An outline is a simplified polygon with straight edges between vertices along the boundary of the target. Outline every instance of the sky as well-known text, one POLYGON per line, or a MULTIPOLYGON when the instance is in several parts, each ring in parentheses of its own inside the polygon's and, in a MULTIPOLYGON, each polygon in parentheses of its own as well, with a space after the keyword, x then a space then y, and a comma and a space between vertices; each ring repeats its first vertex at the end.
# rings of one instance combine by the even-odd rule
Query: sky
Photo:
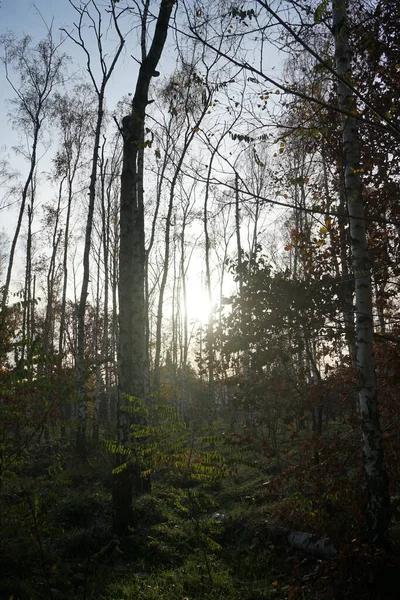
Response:
MULTIPOLYGON (((62 27, 73 32, 73 22, 77 20, 77 13, 67 0, 36 0, 34 4, 31 0, 1 0, 0 9, 0 36, 10 30, 19 38, 28 35, 32 37, 32 46, 46 36, 48 26, 52 25, 55 36, 61 35, 66 38, 61 49, 72 58, 73 63, 69 66, 70 80, 67 84, 72 86, 81 76, 85 76, 85 56, 82 50, 61 31, 62 27)), ((136 31, 130 31, 121 57, 107 88, 107 103, 109 108, 113 108, 122 97, 134 92, 138 68, 138 64, 132 57, 139 58, 140 51, 136 31)), ((24 141, 20 132, 14 131, 10 122, 10 105, 6 100, 13 97, 14 93, 6 79, 4 69, 0 63, 0 129, 1 133, 0 148, 6 147, 11 164, 20 172, 22 182, 27 174, 28 162, 13 152, 12 148, 24 141)), ((45 202, 51 196, 52 192, 43 173, 50 170, 52 152, 48 152, 41 160, 39 167, 40 179, 40 201, 45 202)), ((13 210, 0 210, 0 232, 5 231, 10 243, 14 230, 19 207, 17 202, 13 210)), ((166 72, 174 68, 175 58, 167 49, 161 71, 166 72)), ((21 253, 15 264, 13 278, 17 278, 16 285, 23 274, 23 259, 21 253)), ((93 56, 98 57, 94 42, 86 30, 85 40, 93 49, 93 56)), ((40 219, 35 219, 34 224, 35 236, 40 236, 41 224, 40 219)), ((124 22, 125 32, 131 27, 127 18, 124 22)), ((194 296, 198 297, 203 291, 198 287, 194 296)), ((115 36, 114 40, 110 40, 110 51, 113 45, 112 41, 117 41, 115 36)), ((203 306, 202 318, 206 316, 203 306)), ((0 56, 4 53, 0 46, 0 56)))
MULTIPOLYGON (((31 36, 33 46, 46 36, 47 26, 53 25, 53 31, 54 37, 63 36, 65 40, 62 46, 62 51, 72 58, 68 67, 69 77, 66 83, 67 87, 79 82, 81 78, 86 77, 84 52, 60 30, 64 28, 73 32, 73 23, 78 15, 67 0, 38 0, 34 3, 29 0, 2 0, 0 7, 0 36, 9 31, 13 31, 18 39, 26 35, 31 36)), ((107 102, 109 108, 113 108, 122 97, 133 92, 137 74, 137 64, 132 57, 138 54, 137 37, 135 32, 131 32, 126 38, 126 44, 114 74, 109 82, 107 92, 107 102)), ((3 154, 5 146, 12 164, 19 172, 23 179, 27 169, 27 162, 13 152, 12 148, 24 142, 24 138, 21 132, 14 131, 10 122, 10 109, 12 108, 7 100, 13 97, 14 93, 6 79, 3 65, 0 64, 0 148, 3 154)), ((12 232, 14 228, 15 214, 1 210, 0 215, 0 229, 12 232)), ((38 171, 49 171, 51 152, 41 160, 38 171)), ((89 37, 87 30, 85 38, 89 47, 94 49, 94 40, 89 37)), ((110 51, 114 46, 114 40, 110 40, 110 51)), ((4 54, 0 45, 0 57, 4 54)), ((95 51, 92 56, 97 56, 95 51)))
MULTIPOLYGON (((19 38, 25 35, 31 36, 34 44, 46 36, 46 25, 50 26, 53 22, 53 30, 56 35, 65 36, 60 29, 64 28, 72 32, 71 24, 76 20, 76 13, 67 0, 57 0, 53 1, 37 0, 34 4, 29 0, 3 0, 0 9, 0 35, 9 30, 13 31, 19 38)), ((114 76, 110 82, 107 96, 111 104, 115 103, 124 95, 133 92, 137 69, 137 65, 130 55, 136 55, 136 34, 128 36, 125 50, 114 76)), ((2 136, 2 143, 7 143, 10 132, 10 127, 8 123, 7 110, 3 109, 5 100, 13 94, 5 78, 3 68, 0 73, 0 113, 2 136)), ((64 52, 71 57, 74 62, 78 62, 83 66, 83 51, 67 38, 62 47, 64 52)), ((72 82, 82 74, 70 67, 72 82)))
MULTIPOLYGON (((0 9, 0 36, 8 30, 13 31, 19 39, 24 35, 30 35, 34 44, 46 36, 46 27, 52 24, 55 35, 63 35, 61 28, 73 31, 72 25, 77 16, 76 12, 67 0, 38 0, 34 3, 30 0, 1 0, 0 9)), ((126 38, 126 44, 121 58, 107 89, 108 108, 113 108, 122 97, 129 93, 133 93, 139 64, 132 57, 139 58, 139 49, 136 31, 130 31, 126 38)), ((0 64, 0 132, 1 130, 0 146, 6 146, 10 149, 21 141, 9 122, 7 99, 13 96, 13 92, 5 78, 4 70, 0 64)), ((62 47, 63 51, 71 57, 73 62, 69 69, 70 77, 67 85, 73 85, 84 74, 84 55, 81 49, 67 37, 62 47)), ((0 212, 0 230, 5 229, 11 238, 14 231, 16 212, 4 211, 0 212)), ((172 71, 175 65, 174 51, 166 49, 160 70, 163 74, 172 71)), ((12 164, 17 166, 23 179, 27 169, 27 163, 12 154, 12 164)), ((278 62, 276 51, 272 46, 268 56, 268 67, 275 67, 278 62)), ((39 171, 49 171, 51 152, 41 160, 39 171)), ((194 302, 201 292, 201 283, 197 282, 196 290, 192 289, 194 302)), ((129 29, 130 25, 128 20, 124 20, 125 34, 129 29)), ((46 184, 42 176, 41 183, 42 198, 46 184)), ((207 312, 206 299, 204 295, 201 304, 206 307, 207 312)), ((172 35, 170 34, 171 48, 173 43, 172 35)), ((95 51, 94 40, 92 39, 92 46, 95 51)), ((86 34, 85 41, 91 40, 86 34)), ((110 48, 114 40, 110 40, 110 48)), ((98 56, 94 50, 93 56, 98 56)), ((35 226, 40 227, 39 221, 35 226)))
MULTIPOLYGON (((34 3, 30 0, 1 0, 0 9, 0 36, 10 31, 19 39, 26 35, 32 36, 32 47, 46 36, 48 26, 52 26, 55 39, 62 36, 66 39, 62 45, 62 51, 72 58, 68 66, 68 79, 65 86, 70 87, 80 79, 86 77, 84 55, 83 51, 61 31, 62 27, 73 32, 73 22, 77 20, 77 13, 67 0, 38 0, 34 3)), ((14 170, 17 170, 20 176, 19 181, 24 181, 28 168, 28 162, 12 149, 25 143, 23 132, 14 130, 10 121, 10 111, 12 107, 7 100, 14 97, 14 92, 6 79, 3 65, 0 62, 0 149, 2 156, 7 156, 14 170)), ((137 54, 137 37, 134 31, 127 37, 127 41, 115 73, 108 84, 107 99, 109 108, 113 108, 123 96, 134 91, 137 72, 137 64, 130 56, 137 54)), ((41 201, 45 202, 49 199, 51 191, 45 174, 50 171, 52 152, 44 153, 39 165, 41 201)), ((15 229, 16 218, 19 207, 17 202, 11 210, 0 210, 0 233, 5 232, 9 244, 15 229)), ((86 31, 85 39, 94 50, 94 41, 86 31)), ((34 228, 40 234, 41 223, 38 218, 34 223, 34 228)), ((112 50, 114 40, 111 40, 109 49, 112 50)), ((3 56, 3 49, 0 44, 0 56, 3 56)), ((92 56, 97 56, 95 51, 92 56)))

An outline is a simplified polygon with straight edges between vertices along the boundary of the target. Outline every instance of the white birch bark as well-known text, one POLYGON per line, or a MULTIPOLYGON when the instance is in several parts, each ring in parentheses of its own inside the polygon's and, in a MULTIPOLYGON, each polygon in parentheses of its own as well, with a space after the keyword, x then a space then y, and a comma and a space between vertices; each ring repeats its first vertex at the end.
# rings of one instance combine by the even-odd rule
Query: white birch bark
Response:
POLYGON ((386 546, 390 509, 390 502, 387 476, 384 468, 382 439, 377 402, 377 385, 376 381, 373 338, 374 331, 371 276, 366 235, 366 226, 360 170, 360 138, 357 126, 357 120, 349 115, 357 110, 356 100, 353 94, 342 80, 351 80, 351 56, 348 37, 348 26, 345 0, 332 0, 336 69, 340 78, 337 82, 339 108, 347 113, 341 115, 343 152, 344 184, 350 222, 350 236, 355 282, 356 340, 356 353, 359 394, 359 404, 363 441, 363 450, 365 466, 365 476, 368 495, 368 501, 366 513, 367 533, 370 543, 380 546, 386 546))

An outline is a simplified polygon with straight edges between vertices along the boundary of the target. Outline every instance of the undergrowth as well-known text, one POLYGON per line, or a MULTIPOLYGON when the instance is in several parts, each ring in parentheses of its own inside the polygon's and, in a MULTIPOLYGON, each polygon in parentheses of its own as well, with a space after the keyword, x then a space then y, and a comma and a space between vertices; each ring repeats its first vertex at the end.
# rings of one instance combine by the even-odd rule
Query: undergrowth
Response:
POLYGON ((254 501, 247 496, 259 488, 260 480, 256 473, 241 484, 231 478, 209 484, 193 481, 185 489, 174 473, 154 474, 152 493, 138 497, 134 502, 134 526, 121 538, 113 537, 112 528, 110 472, 112 468, 111 456, 96 445, 89 454, 87 463, 77 463, 73 449, 55 443, 48 451, 40 469, 35 468, 35 453, 31 453, 2 491, 1 570, 0 599, 31 600, 42 598, 65 600, 77 599, 120 600, 137 598, 143 600, 174 600, 179 599, 252 600, 282 597, 278 592, 281 585, 266 553, 252 550, 246 538, 241 542, 237 535, 236 523, 242 529, 241 519, 254 501), (243 506, 242 516, 237 506, 243 506))
MULTIPOLYGON (((197 480, 181 469, 158 467, 153 473, 152 493, 134 498, 134 524, 120 539, 112 534, 111 486, 112 456, 99 444, 91 448, 86 462, 78 462, 73 449, 66 444, 52 443, 45 452, 39 447, 21 460, 12 477, 3 481, 0 545, 0 600, 161 600, 307 600, 392 598, 375 591, 380 577, 384 587, 397 568, 396 564, 387 566, 385 555, 373 552, 343 534, 343 551, 336 561, 326 561, 299 556, 268 536, 268 526, 279 518, 292 525, 314 526, 316 533, 324 533, 325 522, 316 510, 316 504, 297 488, 294 476, 277 473, 275 467, 259 460, 256 469, 246 465, 251 453, 224 472, 224 477, 197 480)), ((215 457, 226 450, 214 439, 209 440, 219 472, 223 463, 215 457)), ((205 474, 193 452, 195 473, 205 474)), ((204 456, 210 457, 210 449, 202 439, 204 456)), ((309 478, 306 490, 313 492, 313 480, 309 478)), ((338 504, 343 496, 337 494, 338 504)))

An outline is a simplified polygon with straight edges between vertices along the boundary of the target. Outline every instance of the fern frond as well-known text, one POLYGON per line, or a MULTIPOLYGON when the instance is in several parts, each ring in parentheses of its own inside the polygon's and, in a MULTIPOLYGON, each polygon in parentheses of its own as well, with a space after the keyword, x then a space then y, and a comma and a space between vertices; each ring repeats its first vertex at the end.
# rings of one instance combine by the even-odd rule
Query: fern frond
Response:
POLYGON ((126 462, 119 465, 112 470, 112 474, 118 474, 125 470, 127 468, 128 464, 128 462, 126 462))
POLYGON ((200 535, 200 539, 208 546, 210 550, 214 551, 218 551, 221 550, 221 545, 218 543, 213 539, 205 534, 201 532, 200 535))
POLYGON ((114 454, 116 454, 127 455, 132 453, 131 449, 127 447, 122 445, 118 445, 115 441, 106 440, 105 445, 107 450, 108 450, 114 454))
POLYGON ((211 435, 209 436, 199 437, 198 441, 203 444, 213 444, 221 442, 225 442, 226 439, 224 435, 211 435))

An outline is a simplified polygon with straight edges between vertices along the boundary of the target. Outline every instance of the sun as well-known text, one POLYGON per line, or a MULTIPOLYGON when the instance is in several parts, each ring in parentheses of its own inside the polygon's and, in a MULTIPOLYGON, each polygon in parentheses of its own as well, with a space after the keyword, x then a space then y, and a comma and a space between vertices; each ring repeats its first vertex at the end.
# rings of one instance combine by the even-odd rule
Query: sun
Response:
POLYGON ((187 295, 187 314, 189 322, 193 321, 198 322, 201 324, 206 324, 209 319, 211 306, 210 305, 208 294, 205 289, 201 286, 200 282, 188 282, 186 291, 187 295))

